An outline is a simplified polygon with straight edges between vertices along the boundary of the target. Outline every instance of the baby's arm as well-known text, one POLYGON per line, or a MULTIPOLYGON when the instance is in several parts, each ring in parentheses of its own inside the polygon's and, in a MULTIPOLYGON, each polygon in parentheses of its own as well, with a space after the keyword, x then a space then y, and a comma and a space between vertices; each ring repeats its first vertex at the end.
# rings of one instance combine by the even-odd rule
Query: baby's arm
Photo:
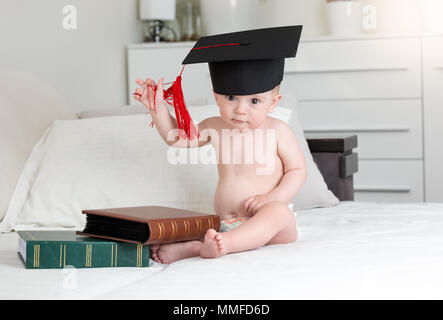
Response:
POLYGON ((252 196, 245 201, 245 210, 251 215, 255 215, 260 208, 265 204, 273 201, 277 201, 289 204, 305 182, 307 173, 304 155, 298 143, 296 136, 288 126, 283 122, 277 122, 276 130, 277 142, 277 152, 283 162, 284 174, 278 186, 268 193, 252 196))
POLYGON ((180 147, 198 147, 207 144, 210 139, 207 128, 208 127, 208 123, 207 119, 198 124, 197 130, 200 132, 200 138, 197 140, 179 139, 177 121, 169 112, 168 107, 164 101, 163 92, 163 85, 165 79, 161 78, 156 85, 154 81, 148 78, 145 82, 139 79, 136 79, 137 84, 142 87, 135 90, 134 99, 144 104, 148 108, 150 109, 150 114, 154 122, 156 128, 162 138, 169 146, 180 147))
POLYGON ((277 151, 283 163, 284 170, 284 174, 279 184, 270 194, 274 199, 288 204, 290 203, 306 181, 307 174, 306 163, 303 152, 300 147, 297 138, 291 129, 285 123, 281 122, 278 126, 277 131, 277 151))

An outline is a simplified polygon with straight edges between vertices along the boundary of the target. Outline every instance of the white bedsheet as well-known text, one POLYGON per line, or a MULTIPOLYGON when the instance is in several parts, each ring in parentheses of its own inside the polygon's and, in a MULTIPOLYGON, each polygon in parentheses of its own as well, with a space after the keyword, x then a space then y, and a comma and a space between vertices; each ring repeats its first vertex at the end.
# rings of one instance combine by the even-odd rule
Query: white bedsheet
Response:
POLYGON ((293 244, 268 246, 252 251, 227 255, 221 258, 208 260, 199 258, 186 259, 167 266, 154 263, 148 268, 117 268, 62 270, 26 270, 17 255, 17 234, 9 233, 0 235, 0 299, 7 299, 78 299, 297 299, 443 299, 443 204, 386 204, 343 202, 338 207, 300 211, 297 218, 302 231, 298 242, 293 244))

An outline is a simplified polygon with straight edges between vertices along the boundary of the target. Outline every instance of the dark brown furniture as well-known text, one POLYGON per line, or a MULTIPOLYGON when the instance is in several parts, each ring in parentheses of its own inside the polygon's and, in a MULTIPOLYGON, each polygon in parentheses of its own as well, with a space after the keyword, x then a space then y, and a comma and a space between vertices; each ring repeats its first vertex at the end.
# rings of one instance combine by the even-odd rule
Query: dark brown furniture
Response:
POLYGON ((334 193, 340 201, 350 200, 354 200, 353 174, 358 171, 358 154, 351 151, 357 147, 357 135, 341 136, 320 138, 307 136, 306 138, 315 163, 316 163, 330 191, 334 193))

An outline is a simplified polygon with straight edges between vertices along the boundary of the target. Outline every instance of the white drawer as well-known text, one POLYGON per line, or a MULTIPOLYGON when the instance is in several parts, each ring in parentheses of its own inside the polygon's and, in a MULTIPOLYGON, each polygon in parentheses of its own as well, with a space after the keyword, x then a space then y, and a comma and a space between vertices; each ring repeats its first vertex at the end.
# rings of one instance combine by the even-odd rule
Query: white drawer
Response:
MULTIPOLYGON (((182 67, 182 62, 192 47, 194 43, 182 44, 166 48, 163 46, 138 47, 136 46, 128 48, 127 52, 128 66, 128 104, 135 104, 131 94, 138 86, 135 82, 136 77, 145 80, 149 77, 157 82, 161 77, 165 77, 165 82, 170 82, 175 81, 176 77, 180 74, 182 67)), ((185 66, 182 76, 182 84, 185 100, 189 105, 198 104, 205 104, 212 100, 212 88, 207 64, 194 64, 185 66)))
POLYGON ((362 100, 360 101, 341 101, 305 102, 299 103, 299 118, 304 131, 311 136, 344 135, 356 134, 358 138, 358 146, 355 150, 359 155, 360 159, 423 159, 422 134, 422 123, 421 100, 362 100))
POLYGON ((443 180, 443 84, 443 37, 431 37, 423 39, 423 44, 424 74, 423 73, 424 85, 424 140, 425 162, 426 201, 433 202, 443 202, 443 192, 441 187, 443 180))
POLYGON ((364 160, 359 162, 358 172, 354 176, 355 201, 397 202, 419 202, 423 201, 423 161, 417 161, 408 160, 390 161, 364 160))
POLYGON ((405 38, 401 39, 372 39, 341 41, 305 42, 301 43, 295 59, 286 59, 285 77, 282 88, 296 88, 296 92, 300 101, 312 100, 355 99, 406 98, 418 98, 422 96, 421 85, 421 40, 417 38, 405 38))

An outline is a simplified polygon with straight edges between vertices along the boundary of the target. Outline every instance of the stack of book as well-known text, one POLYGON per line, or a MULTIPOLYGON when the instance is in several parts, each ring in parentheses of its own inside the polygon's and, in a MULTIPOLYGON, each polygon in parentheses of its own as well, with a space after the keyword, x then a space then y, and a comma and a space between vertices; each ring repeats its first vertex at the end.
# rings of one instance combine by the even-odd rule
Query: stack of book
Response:
POLYGON ((169 243, 199 239, 203 238, 207 230, 211 228, 219 230, 220 226, 220 216, 167 207, 157 206, 132 207, 88 210, 81 211, 86 215, 86 224, 83 231, 18 231, 19 239, 19 255, 27 268, 35 269, 64 268, 68 266, 79 268, 121 267, 148 267, 150 255, 149 244, 169 243))

